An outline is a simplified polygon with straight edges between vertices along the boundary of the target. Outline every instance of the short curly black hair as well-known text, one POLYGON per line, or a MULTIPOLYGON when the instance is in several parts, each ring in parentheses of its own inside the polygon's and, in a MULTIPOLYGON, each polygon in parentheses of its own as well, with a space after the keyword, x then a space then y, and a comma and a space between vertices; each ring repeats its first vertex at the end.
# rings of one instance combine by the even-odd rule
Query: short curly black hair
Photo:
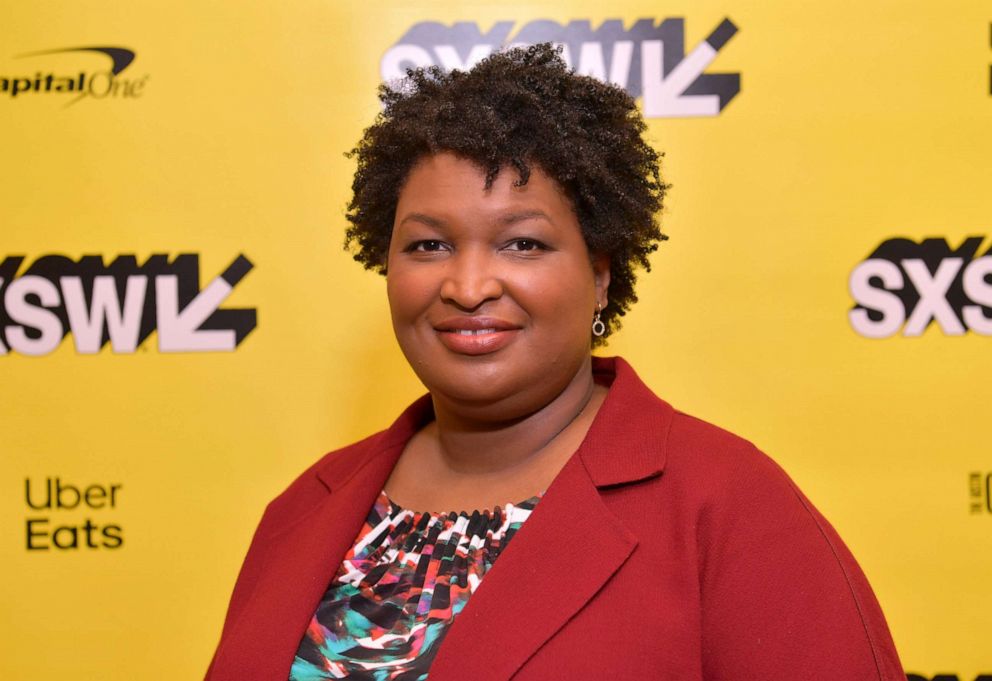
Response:
POLYGON ((486 172, 487 189, 503 167, 510 166, 518 173, 517 187, 526 183, 535 164, 562 186, 571 200, 590 253, 610 255, 609 305, 601 311, 608 334, 620 327, 620 319, 637 299, 634 289, 637 266, 650 270, 648 257, 665 237, 656 221, 668 186, 662 181, 659 169, 660 154, 643 140, 644 123, 633 98, 621 88, 572 72, 560 56, 561 48, 543 43, 494 53, 469 70, 445 72, 436 66, 407 70, 405 79, 378 87, 383 109, 348 156, 358 160, 347 215, 346 248, 355 247, 354 259, 384 275, 399 192, 411 168, 425 155, 446 151, 478 163, 486 172))

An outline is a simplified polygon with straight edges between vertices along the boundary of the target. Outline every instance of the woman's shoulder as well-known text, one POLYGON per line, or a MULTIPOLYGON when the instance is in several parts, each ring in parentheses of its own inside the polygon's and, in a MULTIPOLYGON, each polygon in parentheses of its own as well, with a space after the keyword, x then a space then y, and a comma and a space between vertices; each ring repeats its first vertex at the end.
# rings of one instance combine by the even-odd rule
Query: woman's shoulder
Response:
POLYGON ((669 480, 674 477, 697 489, 724 486, 741 477, 762 477, 781 482, 785 474, 777 464, 748 439, 675 407, 642 381, 627 362, 620 357, 599 359, 595 365, 602 371, 609 371, 614 377, 611 397, 603 411, 603 419, 608 431, 617 435, 603 435, 602 440, 622 439, 627 445, 635 445, 637 450, 651 450, 649 456, 659 462, 669 480))
POLYGON ((674 408, 667 446, 669 463, 685 471, 714 476, 736 476, 748 470, 768 474, 782 469, 749 439, 703 419, 674 408))
POLYGON ((748 439, 695 416, 675 409, 667 445, 667 463, 665 473, 671 486, 683 489, 702 505, 722 507, 739 511, 749 507, 753 512, 762 509, 773 515, 787 508, 802 513, 809 513, 810 504, 794 481, 779 463, 748 439))

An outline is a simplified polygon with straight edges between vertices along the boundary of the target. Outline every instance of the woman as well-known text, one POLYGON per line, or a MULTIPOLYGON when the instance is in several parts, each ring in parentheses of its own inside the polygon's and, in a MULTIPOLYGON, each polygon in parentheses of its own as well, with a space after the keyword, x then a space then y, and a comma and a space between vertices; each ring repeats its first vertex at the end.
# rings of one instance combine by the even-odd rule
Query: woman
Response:
POLYGON ((466 73, 420 70, 380 92, 386 108, 353 152, 358 161, 348 235, 360 262, 385 274, 394 330, 407 360, 429 390, 387 430, 322 458, 269 505, 247 553, 208 679, 511 679, 789 679, 905 679, 881 612, 865 578, 835 532, 778 467, 744 440, 677 411, 651 393, 624 360, 593 358, 590 349, 614 330, 634 298, 634 272, 663 238, 655 221, 665 190, 633 100, 623 90, 571 73, 547 44, 495 54, 466 73))

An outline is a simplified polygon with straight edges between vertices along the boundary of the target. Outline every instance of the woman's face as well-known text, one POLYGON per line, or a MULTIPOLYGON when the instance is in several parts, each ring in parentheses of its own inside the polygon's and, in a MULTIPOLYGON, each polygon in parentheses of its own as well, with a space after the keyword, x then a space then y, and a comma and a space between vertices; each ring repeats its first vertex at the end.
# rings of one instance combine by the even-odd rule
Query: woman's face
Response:
POLYGON ((515 418, 537 410, 558 396, 586 365, 590 355, 590 328, 597 302, 605 305, 609 274, 608 257, 591 258, 570 202, 557 183, 535 166, 526 185, 514 188, 517 172, 504 167, 489 190, 484 189, 485 173, 474 163, 447 152, 426 157, 413 168, 399 196, 387 264, 387 288, 394 330, 403 352, 420 379, 435 396, 454 404, 493 410, 493 415, 515 418))

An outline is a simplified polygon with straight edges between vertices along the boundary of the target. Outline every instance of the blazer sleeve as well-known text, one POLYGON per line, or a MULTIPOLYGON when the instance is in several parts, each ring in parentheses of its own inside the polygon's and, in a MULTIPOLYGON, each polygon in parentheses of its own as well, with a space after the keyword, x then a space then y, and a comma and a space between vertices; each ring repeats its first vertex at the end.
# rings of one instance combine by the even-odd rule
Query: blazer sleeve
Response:
POLYGON ((902 681, 906 680, 883 614, 866 578, 840 537, 780 467, 751 445, 745 445, 727 471, 719 495, 701 509, 697 526, 700 561, 703 672, 706 681, 739 681, 743 679, 779 681, 844 679, 848 681, 902 681))

